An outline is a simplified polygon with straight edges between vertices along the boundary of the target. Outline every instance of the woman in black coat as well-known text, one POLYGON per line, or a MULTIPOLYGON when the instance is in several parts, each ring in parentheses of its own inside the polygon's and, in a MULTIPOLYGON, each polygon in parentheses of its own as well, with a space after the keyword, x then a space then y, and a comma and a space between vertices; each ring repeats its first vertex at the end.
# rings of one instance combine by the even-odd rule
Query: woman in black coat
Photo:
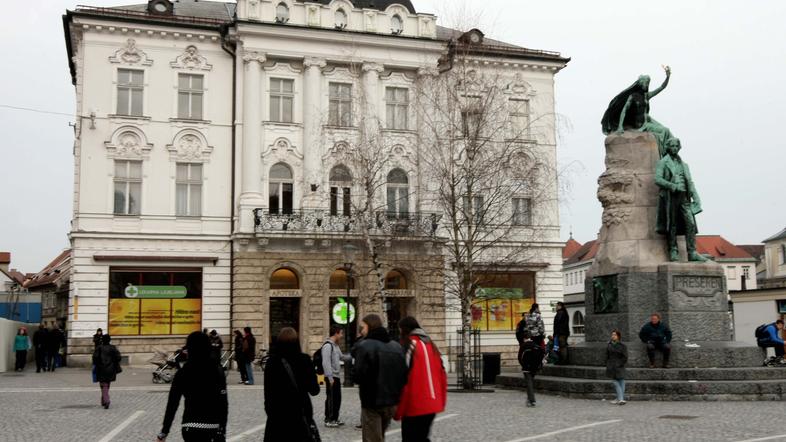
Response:
POLYGON ((239 384, 243 384, 247 381, 246 366, 245 360, 242 349, 243 337, 242 333, 238 330, 235 330, 234 333, 234 347, 233 345, 234 356, 241 379, 239 384))
POLYGON ((610 403, 617 405, 623 405, 627 402, 624 400, 625 382, 625 367, 628 356, 626 347, 621 341, 621 332, 616 329, 611 332, 611 339, 607 346, 606 357, 606 375, 611 378, 616 392, 616 399, 610 403))
POLYGON ((116 380, 116 375, 122 371, 120 367, 121 355, 117 348, 111 344, 111 336, 105 333, 101 338, 101 345, 97 346, 92 357, 92 361, 96 371, 96 379, 99 383, 101 388, 101 404, 105 409, 109 409, 110 401, 109 392, 110 384, 116 380))
POLYGON ((264 440, 274 442, 282 441, 303 442, 311 442, 315 439, 313 433, 318 431, 313 419, 313 409, 309 395, 314 396, 318 395, 320 390, 313 364, 309 356, 301 352, 297 333, 293 328, 285 327, 280 332, 265 367, 264 376, 264 406, 267 417, 264 440))
POLYGON ((184 441, 197 441, 201 442, 224 441, 228 414, 228 403, 226 379, 219 362, 211 357, 211 344, 208 336, 201 332, 193 332, 188 337, 186 343, 188 358, 183 368, 176 372, 170 389, 162 429, 158 436, 158 441, 163 441, 167 438, 181 398, 185 396, 185 405, 182 419, 181 432, 184 441))

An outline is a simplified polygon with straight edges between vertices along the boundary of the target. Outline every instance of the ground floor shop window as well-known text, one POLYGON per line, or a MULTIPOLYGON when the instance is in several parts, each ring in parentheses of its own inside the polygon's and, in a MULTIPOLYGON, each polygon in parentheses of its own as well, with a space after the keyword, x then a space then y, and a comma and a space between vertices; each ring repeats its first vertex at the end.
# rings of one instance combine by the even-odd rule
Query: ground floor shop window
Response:
POLYGON ((481 275, 478 279, 478 288, 476 292, 476 296, 471 305, 472 327, 482 331, 514 331, 522 313, 527 312, 535 301, 535 274, 531 272, 523 272, 521 273, 488 273, 481 275))
POLYGON ((201 329, 202 293, 202 269, 111 268, 109 279, 109 300, 108 331, 110 335, 123 336, 152 335, 185 335, 201 329))
POLYGON ((272 343, 282 329, 286 327, 293 327, 300 335, 299 325, 300 303, 300 298, 270 298, 269 320, 270 336, 270 342, 272 343))

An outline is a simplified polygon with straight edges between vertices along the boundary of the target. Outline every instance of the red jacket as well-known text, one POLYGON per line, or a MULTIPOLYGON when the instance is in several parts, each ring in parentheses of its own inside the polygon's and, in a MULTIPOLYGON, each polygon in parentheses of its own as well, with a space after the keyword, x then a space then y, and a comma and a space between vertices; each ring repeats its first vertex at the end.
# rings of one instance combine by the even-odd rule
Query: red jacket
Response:
POLYGON ((447 376, 442 364, 441 355, 426 334, 421 329, 416 329, 409 336, 410 345, 405 350, 409 367, 408 382, 402 391, 400 400, 394 419, 399 420, 403 417, 408 417, 439 413, 445 410, 447 395, 447 376))

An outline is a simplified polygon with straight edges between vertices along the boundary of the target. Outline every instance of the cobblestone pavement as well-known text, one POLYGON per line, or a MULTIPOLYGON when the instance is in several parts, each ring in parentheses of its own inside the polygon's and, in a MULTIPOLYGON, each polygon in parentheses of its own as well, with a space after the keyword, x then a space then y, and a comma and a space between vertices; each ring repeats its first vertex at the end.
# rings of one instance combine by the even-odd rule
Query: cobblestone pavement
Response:
MULTIPOLYGON (((450 393, 448 408, 433 426, 432 441, 498 441, 505 442, 534 440, 579 441, 733 441, 786 440, 786 429, 782 428, 785 406, 780 402, 633 402, 621 407, 599 400, 582 400, 540 395, 537 408, 526 408, 523 392, 498 390, 490 393, 450 393)), ((151 384, 149 369, 126 368, 111 390, 112 404, 108 411, 99 407, 99 388, 91 382, 88 370, 66 368, 53 373, 0 373, 0 441, 152 441, 160 428, 168 386, 151 384)), ((265 420, 262 387, 237 385, 234 372, 230 377, 230 412, 228 430, 228 441, 261 441, 265 420)), ((347 425, 337 429, 320 427, 323 441, 360 441, 360 431, 353 428, 360 421, 356 388, 345 388, 342 416, 347 425)), ((324 395, 313 398, 317 421, 321 421, 324 395)), ((400 441, 399 425, 393 424, 388 441, 400 441)), ((175 424, 170 441, 180 441, 179 430, 175 424)))

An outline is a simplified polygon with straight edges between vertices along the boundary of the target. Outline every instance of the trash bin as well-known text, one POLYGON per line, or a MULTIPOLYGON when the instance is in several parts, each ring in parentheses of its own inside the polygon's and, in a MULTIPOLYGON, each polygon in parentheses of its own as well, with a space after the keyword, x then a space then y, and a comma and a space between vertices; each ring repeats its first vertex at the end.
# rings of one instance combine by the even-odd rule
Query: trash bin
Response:
POLYGON ((496 381, 496 376, 501 373, 501 353, 482 353, 482 360, 483 365, 482 370, 482 384, 494 384, 496 381))

